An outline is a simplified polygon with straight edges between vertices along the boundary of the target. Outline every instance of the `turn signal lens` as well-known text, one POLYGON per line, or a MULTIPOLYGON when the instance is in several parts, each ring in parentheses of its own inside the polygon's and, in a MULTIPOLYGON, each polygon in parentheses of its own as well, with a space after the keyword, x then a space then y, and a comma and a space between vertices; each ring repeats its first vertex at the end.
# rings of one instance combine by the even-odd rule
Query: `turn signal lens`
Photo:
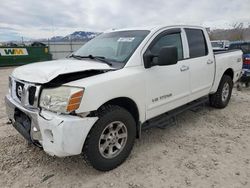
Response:
POLYGON ((68 103, 67 108, 67 112, 71 112, 78 109, 80 105, 83 95, 83 94, 84 93, 82 89, 81 91, 77 92, 72 95, 71 96, 68 103))

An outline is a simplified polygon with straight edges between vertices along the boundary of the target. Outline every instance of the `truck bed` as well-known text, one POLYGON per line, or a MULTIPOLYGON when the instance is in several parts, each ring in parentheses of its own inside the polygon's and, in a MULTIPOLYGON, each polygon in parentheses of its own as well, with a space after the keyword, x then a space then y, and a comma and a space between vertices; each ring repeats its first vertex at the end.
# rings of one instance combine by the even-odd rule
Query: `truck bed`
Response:
POLYGON ((241 73, 242 67, 242 51, 240 50, 230 50, 226 51, 222 51, 214 53, 215 59, 216 65, 215 63, 216 68, 215 77, 216 78, 213 85, 212 92, 215 92, 217 89, 220 81, 221 80, 217 78, 221 78, 225 71, 225 70, 230 69, 233 71, 233 82, 236 82, 239 78, 241 73))
POLYGON ((226 53, 237 51, 239 50, 235 49, 232 49, 234 50, 214 50, 214 55, 226 53))

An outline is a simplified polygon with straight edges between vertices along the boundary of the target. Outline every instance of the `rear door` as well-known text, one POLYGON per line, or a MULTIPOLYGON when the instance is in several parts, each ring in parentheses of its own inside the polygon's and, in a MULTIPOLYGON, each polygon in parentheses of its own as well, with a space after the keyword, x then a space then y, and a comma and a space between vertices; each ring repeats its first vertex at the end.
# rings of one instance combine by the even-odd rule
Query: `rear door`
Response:
POLYGON ((213 53, 210 46, 210 48, 209 48, 207 43, 208 39, 207 33, 202 30, 203 29, 191 28, 185 28, 185 31, 188 44, 189 52, 189 60, 188 58, 190 69, 190 86, 191 94, 189 99, 191 101, 206 95, 208 94, 212 86, 214 78, 215 69, 215 65, 213 53))
POLYGON ((153 63, 157 62, 157 57, 159 54, 161 48, 165 46, 176 46, 178 51, 178 62, 173 65, 157 66, 153 66, 145 70, 147 99, 147 107, 146 118, 149 119, 186 103, 187 103, 190 91, 189 88, 189 71, 188 62, 184 60, 186 54, 185 54, 183 46, 183 39, 184 31, 180 29, 169 29, 158 34, 148 47, 146 51, 151 53, 156 56, 153 60, 153 63))

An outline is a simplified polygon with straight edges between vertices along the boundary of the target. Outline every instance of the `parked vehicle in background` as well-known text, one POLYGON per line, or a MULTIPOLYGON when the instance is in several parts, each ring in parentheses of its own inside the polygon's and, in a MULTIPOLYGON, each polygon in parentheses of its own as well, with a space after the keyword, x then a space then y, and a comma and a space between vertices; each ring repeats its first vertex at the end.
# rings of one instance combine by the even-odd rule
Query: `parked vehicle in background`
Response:
POLYGON ((249 42, 245 41, 239 41, 235 42, 232 42, 229 47, 229 50, 238 49, 242 50, 243 54, 243 71, 241 79, 241 83, 242 82, 246 84, 246 87, 248 87, 250 82, 250 40, 249 42))
POLYGON ((227 40, 213 40, 215 41, 211 41, 212 47, 214 51, 223 51, 228 49, 230 42, 227 40))
POLYGON ((209 37, 205 28, 193 26, 158 26, 152 27, 134 28, 108 31, 91 40, 66 59, 26 65, 15 69, 10 77, 9 92, 5 98, 8 117, 16 129, 30 142, 40 147, 49 154, 61 157, 74 155, 83 154, 88 162, 96 169, 104 171, 111 170, 124 162, 131 152, 136 137, 140 137, 142 129, 153 127, 164 127, 175 115, 200 104, 204 97, 209 99, 210 105, 216 108, 225 108, 229 102, 234 82, 239 79, 242 68, 242 52, 238 50, 214 54, 209 37))

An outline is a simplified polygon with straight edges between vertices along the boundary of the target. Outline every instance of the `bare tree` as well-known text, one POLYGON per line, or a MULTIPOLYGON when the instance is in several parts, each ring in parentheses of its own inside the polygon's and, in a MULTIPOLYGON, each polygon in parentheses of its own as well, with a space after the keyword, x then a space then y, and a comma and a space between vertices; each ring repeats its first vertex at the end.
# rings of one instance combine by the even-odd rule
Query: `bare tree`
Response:
POLYGON ((236 22, 232 24, 233 29, 232 30, 232 37, 231 35, 232 40, 243 40, 244 38, 243 33, 244 35, 244 24, 241 22, 236 22))

